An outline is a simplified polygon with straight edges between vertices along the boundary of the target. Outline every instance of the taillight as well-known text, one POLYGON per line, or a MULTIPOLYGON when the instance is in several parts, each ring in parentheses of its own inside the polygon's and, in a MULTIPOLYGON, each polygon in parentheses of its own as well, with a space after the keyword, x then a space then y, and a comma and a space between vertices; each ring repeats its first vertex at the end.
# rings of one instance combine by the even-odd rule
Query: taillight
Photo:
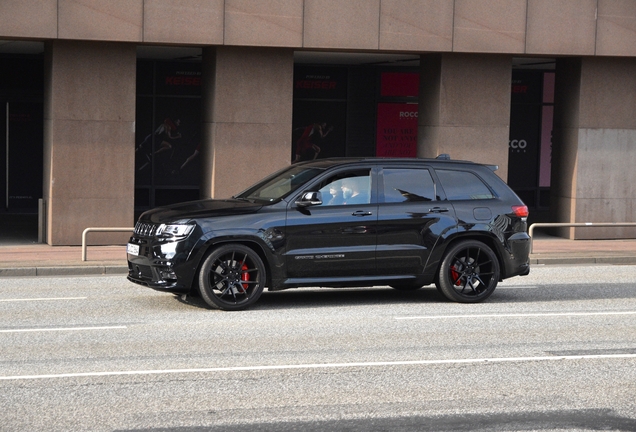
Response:
POLYGON ((519 205, 521 206, 512 206, 512 210, 515 215, 519 217, 527 217, 529 214, 528 207, 524 205, 519 205))

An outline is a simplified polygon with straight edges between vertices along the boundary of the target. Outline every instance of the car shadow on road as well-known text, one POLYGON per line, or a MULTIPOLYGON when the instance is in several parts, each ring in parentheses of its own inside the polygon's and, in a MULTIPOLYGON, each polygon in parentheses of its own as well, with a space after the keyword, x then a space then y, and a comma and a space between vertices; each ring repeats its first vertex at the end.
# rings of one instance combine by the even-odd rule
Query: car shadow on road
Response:
MULTIPOLYGON (((266 310, 271 309, 287 309, 331 307, 341 306, 345 307, 356 306, 405 304, 447 302, 445 298, 432 286, 413 291, 401 291, 386 287, 362 288, 328 288, 294 289, 272 292, 266 291, 250 309, 266 310)), ((185 304, 201 308, 211 309, 199 295, 189 295, 187 296, 174 296, 177 300, 185 304)))
MULTIPOLYGON (((386 287, 358 288, 315 288, 293 289, 271 292, 265 291, 257 302, 249 308, 262 310, 273 309, 336 307, 340 306, 344 307, 378 305, 400 305, 423 303, 448 303, 450 302, 431 285, 414 291, 401 291, 386 287)), ((596 284, 585 285, 572 285, 532 286, 514 287, 506 286, 497 288, 491 297, 482 303, 497 304, 505 303, 509 304, 549 302, 636 299, 636 287, 628 285, 622 286, 610 286, 601 288, 596 284)), ((175 296, 178 301, 191 306, 207 309, 211 309, 199 295, 175 296)))

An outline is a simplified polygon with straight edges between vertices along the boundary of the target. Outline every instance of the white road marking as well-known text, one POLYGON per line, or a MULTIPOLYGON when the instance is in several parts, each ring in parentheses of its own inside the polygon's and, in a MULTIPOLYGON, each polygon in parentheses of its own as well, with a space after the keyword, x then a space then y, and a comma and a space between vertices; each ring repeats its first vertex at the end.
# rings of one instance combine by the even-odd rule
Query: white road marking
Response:
POLYGON ((55 328, 44 328, 22 329, 14 329, 0 330, 0 333, 14 333, 37 332, 44 332, 67 331, 78 331, 99 330, 122 329, 126 329, 126 326, 101 326, 99 327, 77 327, 55 328))
POLYGON ((83 300, 88 298, 86 297, 65 297, 61 298, 30 298, 8 299, 0 299, 0 302, 19 302, 40 301, 51 301, 74 300, 83 300))
MULTIPOLYGON (((504 286, 500 285, 497 288, 497 290, 506 289, 538 289, 543 288, 536 285, 531 286, 531 285, 516 286, 514 285, 508 285, 504 286)), ((550 287, 550 289, 554 289, 554 287, 550 287)))
POLYGON ((231 367, 225 367, 177 369, 123 371, 113 371, 32 375, 0 376, 0 380, 6 381, 13 380, 29 380, 63 378, 97 377, 143 375, 179 374, 196 373, 231 372, 251 372, 281 370, 354 368, 359 366, 364 368, 400 366, 476 364, 549 361, 584 360, 636 359, 636 354, 610 354, 606 355, 582 355, 560 356, 517 357, 503 358, 461 359, 429 360, 401 361, 369 362, 337 363, 287 365, 274 365, 231 367))
POLYGON ((513 318, 536 317, 566 317, 589 316, 602 316, 625 315, 636 315, 636 311, 619 311, 615 312, 574 312, 552 313, 536 313, 514 314, 475 314, 453 315, 412 316, 402 317, 395 317, 396 320, 425 320, 446 319, 469 318, 513 318))

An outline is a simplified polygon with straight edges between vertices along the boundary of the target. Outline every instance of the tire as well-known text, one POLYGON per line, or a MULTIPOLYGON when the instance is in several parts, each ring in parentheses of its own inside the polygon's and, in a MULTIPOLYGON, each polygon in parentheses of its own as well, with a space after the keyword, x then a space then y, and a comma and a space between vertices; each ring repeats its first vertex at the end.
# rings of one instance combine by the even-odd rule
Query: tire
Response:
POLYGON ((494 252, 484 243, 474 240, 465 240, 453 245, 446 253, 442 261, 438 274, 436 285, 439 291, 449 300, 462 303, 476 303, 484 300, 490 296, 496 288, 500 275, 500 269, 499 262, 494 252))
POLYGON ((199 291, 203 299, 210 307, 230 311, 243 310, 255 303, 262 294, 266 279, 266 272, 264 264, 258 254, 253 250, 243 245, 237 244, 227 244, 214 249, 205 259, 199 273, 199 291))

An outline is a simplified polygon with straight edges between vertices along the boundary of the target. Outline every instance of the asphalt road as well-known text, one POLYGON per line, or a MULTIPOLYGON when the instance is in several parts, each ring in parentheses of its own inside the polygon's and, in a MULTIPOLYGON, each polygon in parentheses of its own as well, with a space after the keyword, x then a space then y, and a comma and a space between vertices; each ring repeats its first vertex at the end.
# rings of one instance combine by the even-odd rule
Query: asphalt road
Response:
POLYGON ((488 302, 471 306, 445 302, 433 287, 405 294, 388 288, 360 289, 306 289, 264 294, 254 308, 241 312, 224 312, 207 309, 202 301, 158 293, 127 282, 123 276, 0 278, 0 431, 140 430, 145 431, 321 431, 326 430, 393 431, 636 430, 636 266, 534 266, 530 275, 502 282, 488 302))

